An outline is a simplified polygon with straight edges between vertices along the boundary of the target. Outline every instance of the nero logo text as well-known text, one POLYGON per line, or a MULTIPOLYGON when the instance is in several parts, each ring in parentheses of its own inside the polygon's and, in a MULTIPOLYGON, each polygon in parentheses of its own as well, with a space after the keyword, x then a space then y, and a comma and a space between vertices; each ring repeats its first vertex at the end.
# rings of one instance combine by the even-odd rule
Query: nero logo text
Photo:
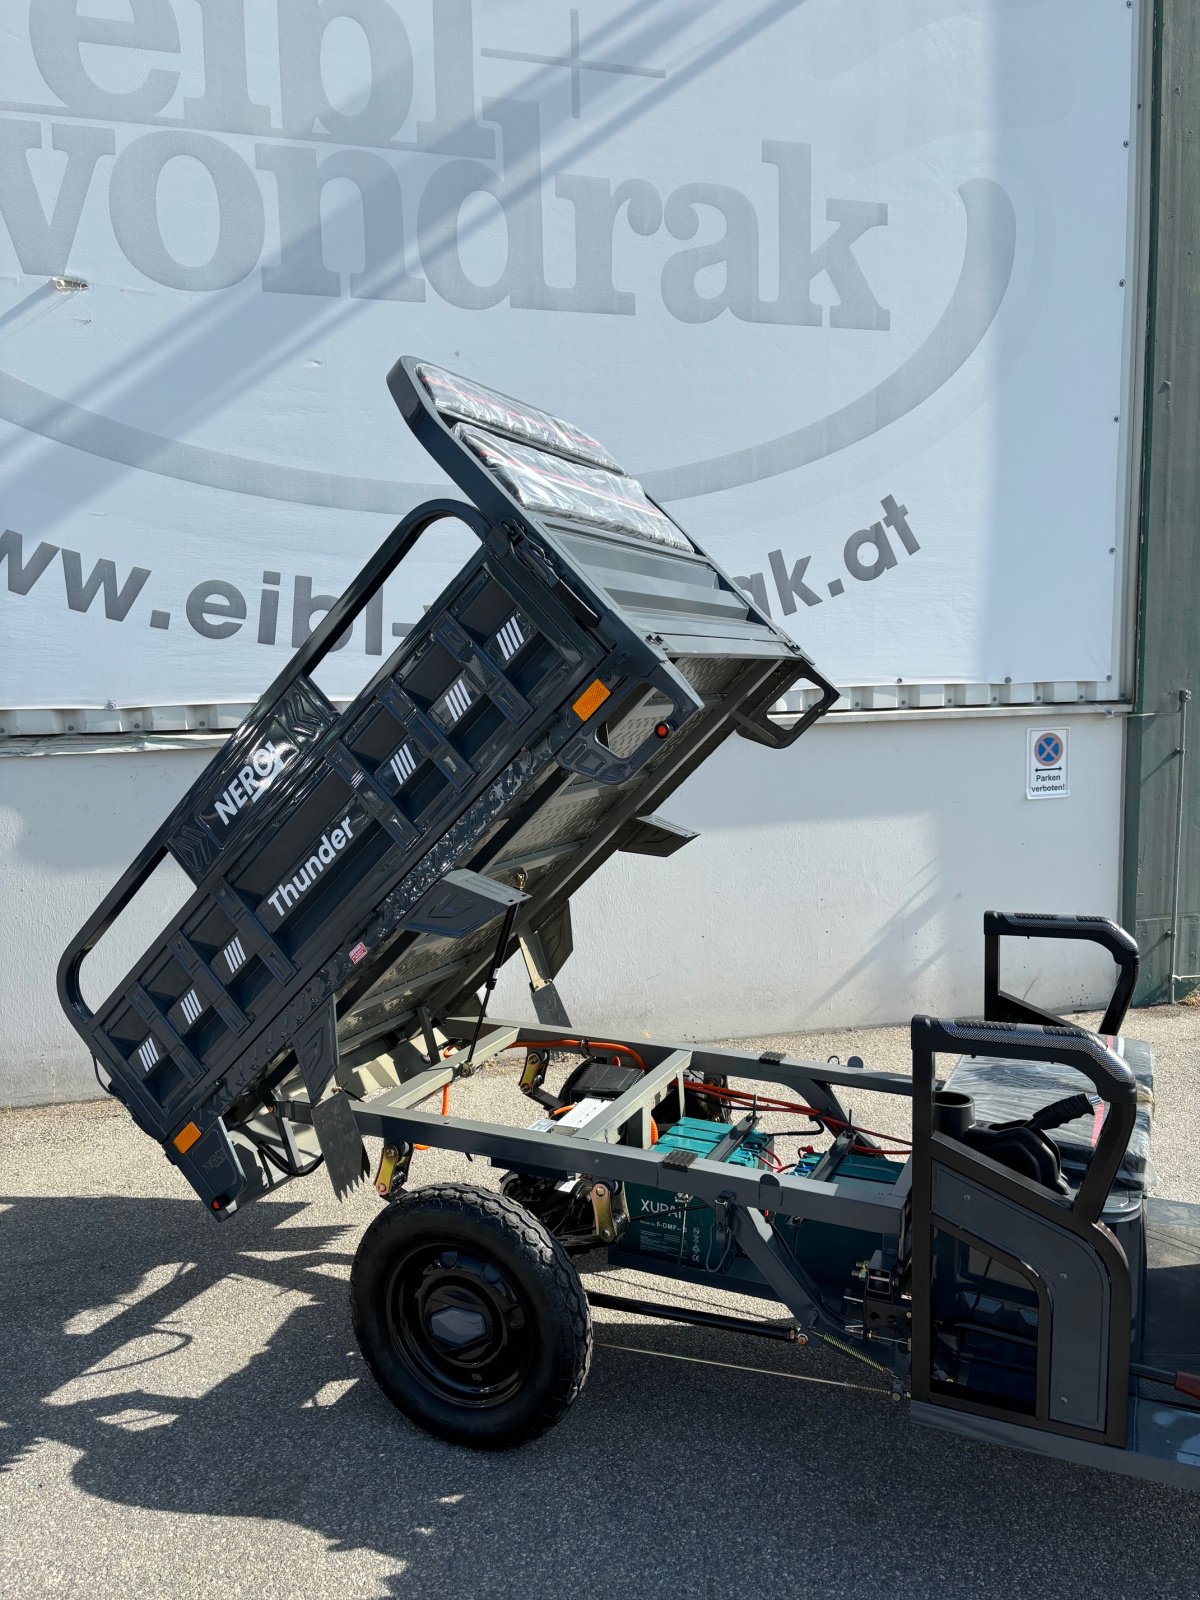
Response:
POLYGON ((227 827, 234 821, 241 808, 258 800, 283 767, 289 752, 268 741, 254 750, 247 764, 241 768, 221 795, 215 798, 215 816, 227 827))

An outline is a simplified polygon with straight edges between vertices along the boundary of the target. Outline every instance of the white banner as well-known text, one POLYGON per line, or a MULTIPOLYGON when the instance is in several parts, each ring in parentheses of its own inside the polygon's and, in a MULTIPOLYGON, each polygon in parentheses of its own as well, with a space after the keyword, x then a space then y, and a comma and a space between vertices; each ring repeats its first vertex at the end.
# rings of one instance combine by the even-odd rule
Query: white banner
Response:
MULTIPOLYGON (((1121 586, 1133 10, 1076 0, 949 0, 932 8, 866 0, 648 6, 411 0, 117 0, 83 16, 77 0, 25 0, 10 7, 0 65, 0 704, 11 708, 240 702, 254 698, 395 520, 441 482, 393 409, 383 380, 396 355, 417 353, 573 419, 601 439, 842 684, 1115 681, 1121 586)), ((447 573, 435 534, 330 667, 325 687, 352 693, 447 573)))

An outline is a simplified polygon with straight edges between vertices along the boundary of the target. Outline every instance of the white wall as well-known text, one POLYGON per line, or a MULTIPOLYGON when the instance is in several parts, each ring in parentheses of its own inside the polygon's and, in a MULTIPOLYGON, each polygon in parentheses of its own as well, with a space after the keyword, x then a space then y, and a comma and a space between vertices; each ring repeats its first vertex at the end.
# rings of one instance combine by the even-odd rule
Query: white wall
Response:
MULTIPOLYGON (((571 1016, 664 1034, 713 1038, 906 1020, 916 1012, 952 1014, 980 1010, 984 909, 1082 912, 1118 916, 1123 725, 1120 718, 1083 714, 1070 720, 1071 798, 1030 803, 1024 797, 1027 730, 1034 722, 1021 716, 819 723, 789 754, 778 754, 735 738, 662 808, 671 820, 699 829, 701 836, 670 860, 621 857, 574 901, 576 954, 559 983, 571 1016)), ((1093 1002, 1111 980, 1111 960, 1083 945, 1015 942, 1004 966, 1005 986, 1056 1009, 1093 1002)))
MULTIPOLYGON (((669 818, 701 831, 674 859, 617 857, 573 901, 576 952, 559 982, 570 1013, 578 1022, 665 1036, 738 1036, 826 1026, 895 1023, 918 1011, 950 1014, 979 1009, 982 964, 981 915, 986 908, 1117 913, 1123 725, 1120 718, 1089 714, 1071 717, 1071 799, 1032 803, 1023 798, 1027 717, 908 715, 900 719, 836 719, 820 725, 785 755, 734 738, 663 807, 669 818)), ((80 1098, 95 1091, 89 1058, 58 1008, 54 975, 62 948, 213 753, 209 746, 17 757, 15 740, 0 751, 0 1104, 80 1098)), ((1111 963, 1082 945, 1017 946, 1005 984, 1054 1008, 1091 1004, 1103 994, 1111 963)), ((187 888, 173 867, 148 907, 136 906, 97 954, 97 977, 114 984, 187 888)), ((496 1010, 531 1014, 519 960, 501 978, 496 1010)))

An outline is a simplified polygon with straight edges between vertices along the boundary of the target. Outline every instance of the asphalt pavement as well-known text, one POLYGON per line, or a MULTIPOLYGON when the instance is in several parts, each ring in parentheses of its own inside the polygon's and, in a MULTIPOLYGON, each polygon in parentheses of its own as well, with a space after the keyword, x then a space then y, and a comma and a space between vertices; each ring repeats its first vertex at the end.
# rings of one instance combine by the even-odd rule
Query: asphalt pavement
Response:
MULTIPOLYGON (((804 1348, 597 1311, 594 1367, 580 1400, 553 1433, 519 1452, 479 1456, 422 1435, 387 1404, 360 1362, 347 1315, 347 1282, 355 1244, 379 1205, 366 1185, 339 1206, 321 1173, 217 1225, 118 1105, 105 1103, 0 1113, 0 1594, 7 1596, 387 1597, 550 1600, 596 1596, 915 1596, 1193 1597, 1200 1589, 1200 1497, 917 1428, 866 1367, 811 1344, 804 1348)), ((1155 1151, 1158 1193, 1200 1201, 1199 1010, 1136 1012, 1127 1030, 1152 1042, 1158 1057, 1155 1151)), ((859 1052, 870 1066, 907 1068, 906 1032, 890 1029, 753 1042, 818 1058, 859 1052)), ((490 1068, 455 1092, 456 1113, 529 1122, 511 1068, 490 1068)), ((429 1153, 413 1179, 495 1183, 485 1164, 429 1153)), ((606 1270, 606 1290, 645 1294, 645 1277, 606 1270)), ((661 1287, 724 1309, 723 1297, 663 1283, 661 1287)), ((885 1126, 905 1132, 903 1113, 890 1101, 878 1113, 885 1126)), ((737 1301, 736 1312, 778 1315, 780 1308, 737 1301)))

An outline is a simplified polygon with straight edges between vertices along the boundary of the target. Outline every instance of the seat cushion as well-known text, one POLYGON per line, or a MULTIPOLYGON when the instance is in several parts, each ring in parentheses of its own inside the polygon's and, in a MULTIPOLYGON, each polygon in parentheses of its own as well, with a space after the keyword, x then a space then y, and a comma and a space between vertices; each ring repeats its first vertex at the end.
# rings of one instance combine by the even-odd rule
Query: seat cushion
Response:
MULTIPOLYGON (((960 1058, 945 1087, 973 1098, 976 1123, 994 1124, 1026 1119, 1046 1106, 1081 1091, 1096 1097, 1093 1084, 1078 1070, 1055 1064, 1006 1060, 981 1056, 960 1058)), ((1145 1192, 1151 1183, 1150 1152, 1154 1065, 1152 1050, 1142 1041, 1120 1038, 1114 1044, 1133 1072, 1139 1088, 1135 1126, 1113 1186, 1114 1190, 1145 1192)), ((1094 1116, 1081 1117, 1047 1132, 1059 1150, 1063 1173, 1076 1186, 1087 1168, 1102 1125, 1102 1104, 1094 1116)))

